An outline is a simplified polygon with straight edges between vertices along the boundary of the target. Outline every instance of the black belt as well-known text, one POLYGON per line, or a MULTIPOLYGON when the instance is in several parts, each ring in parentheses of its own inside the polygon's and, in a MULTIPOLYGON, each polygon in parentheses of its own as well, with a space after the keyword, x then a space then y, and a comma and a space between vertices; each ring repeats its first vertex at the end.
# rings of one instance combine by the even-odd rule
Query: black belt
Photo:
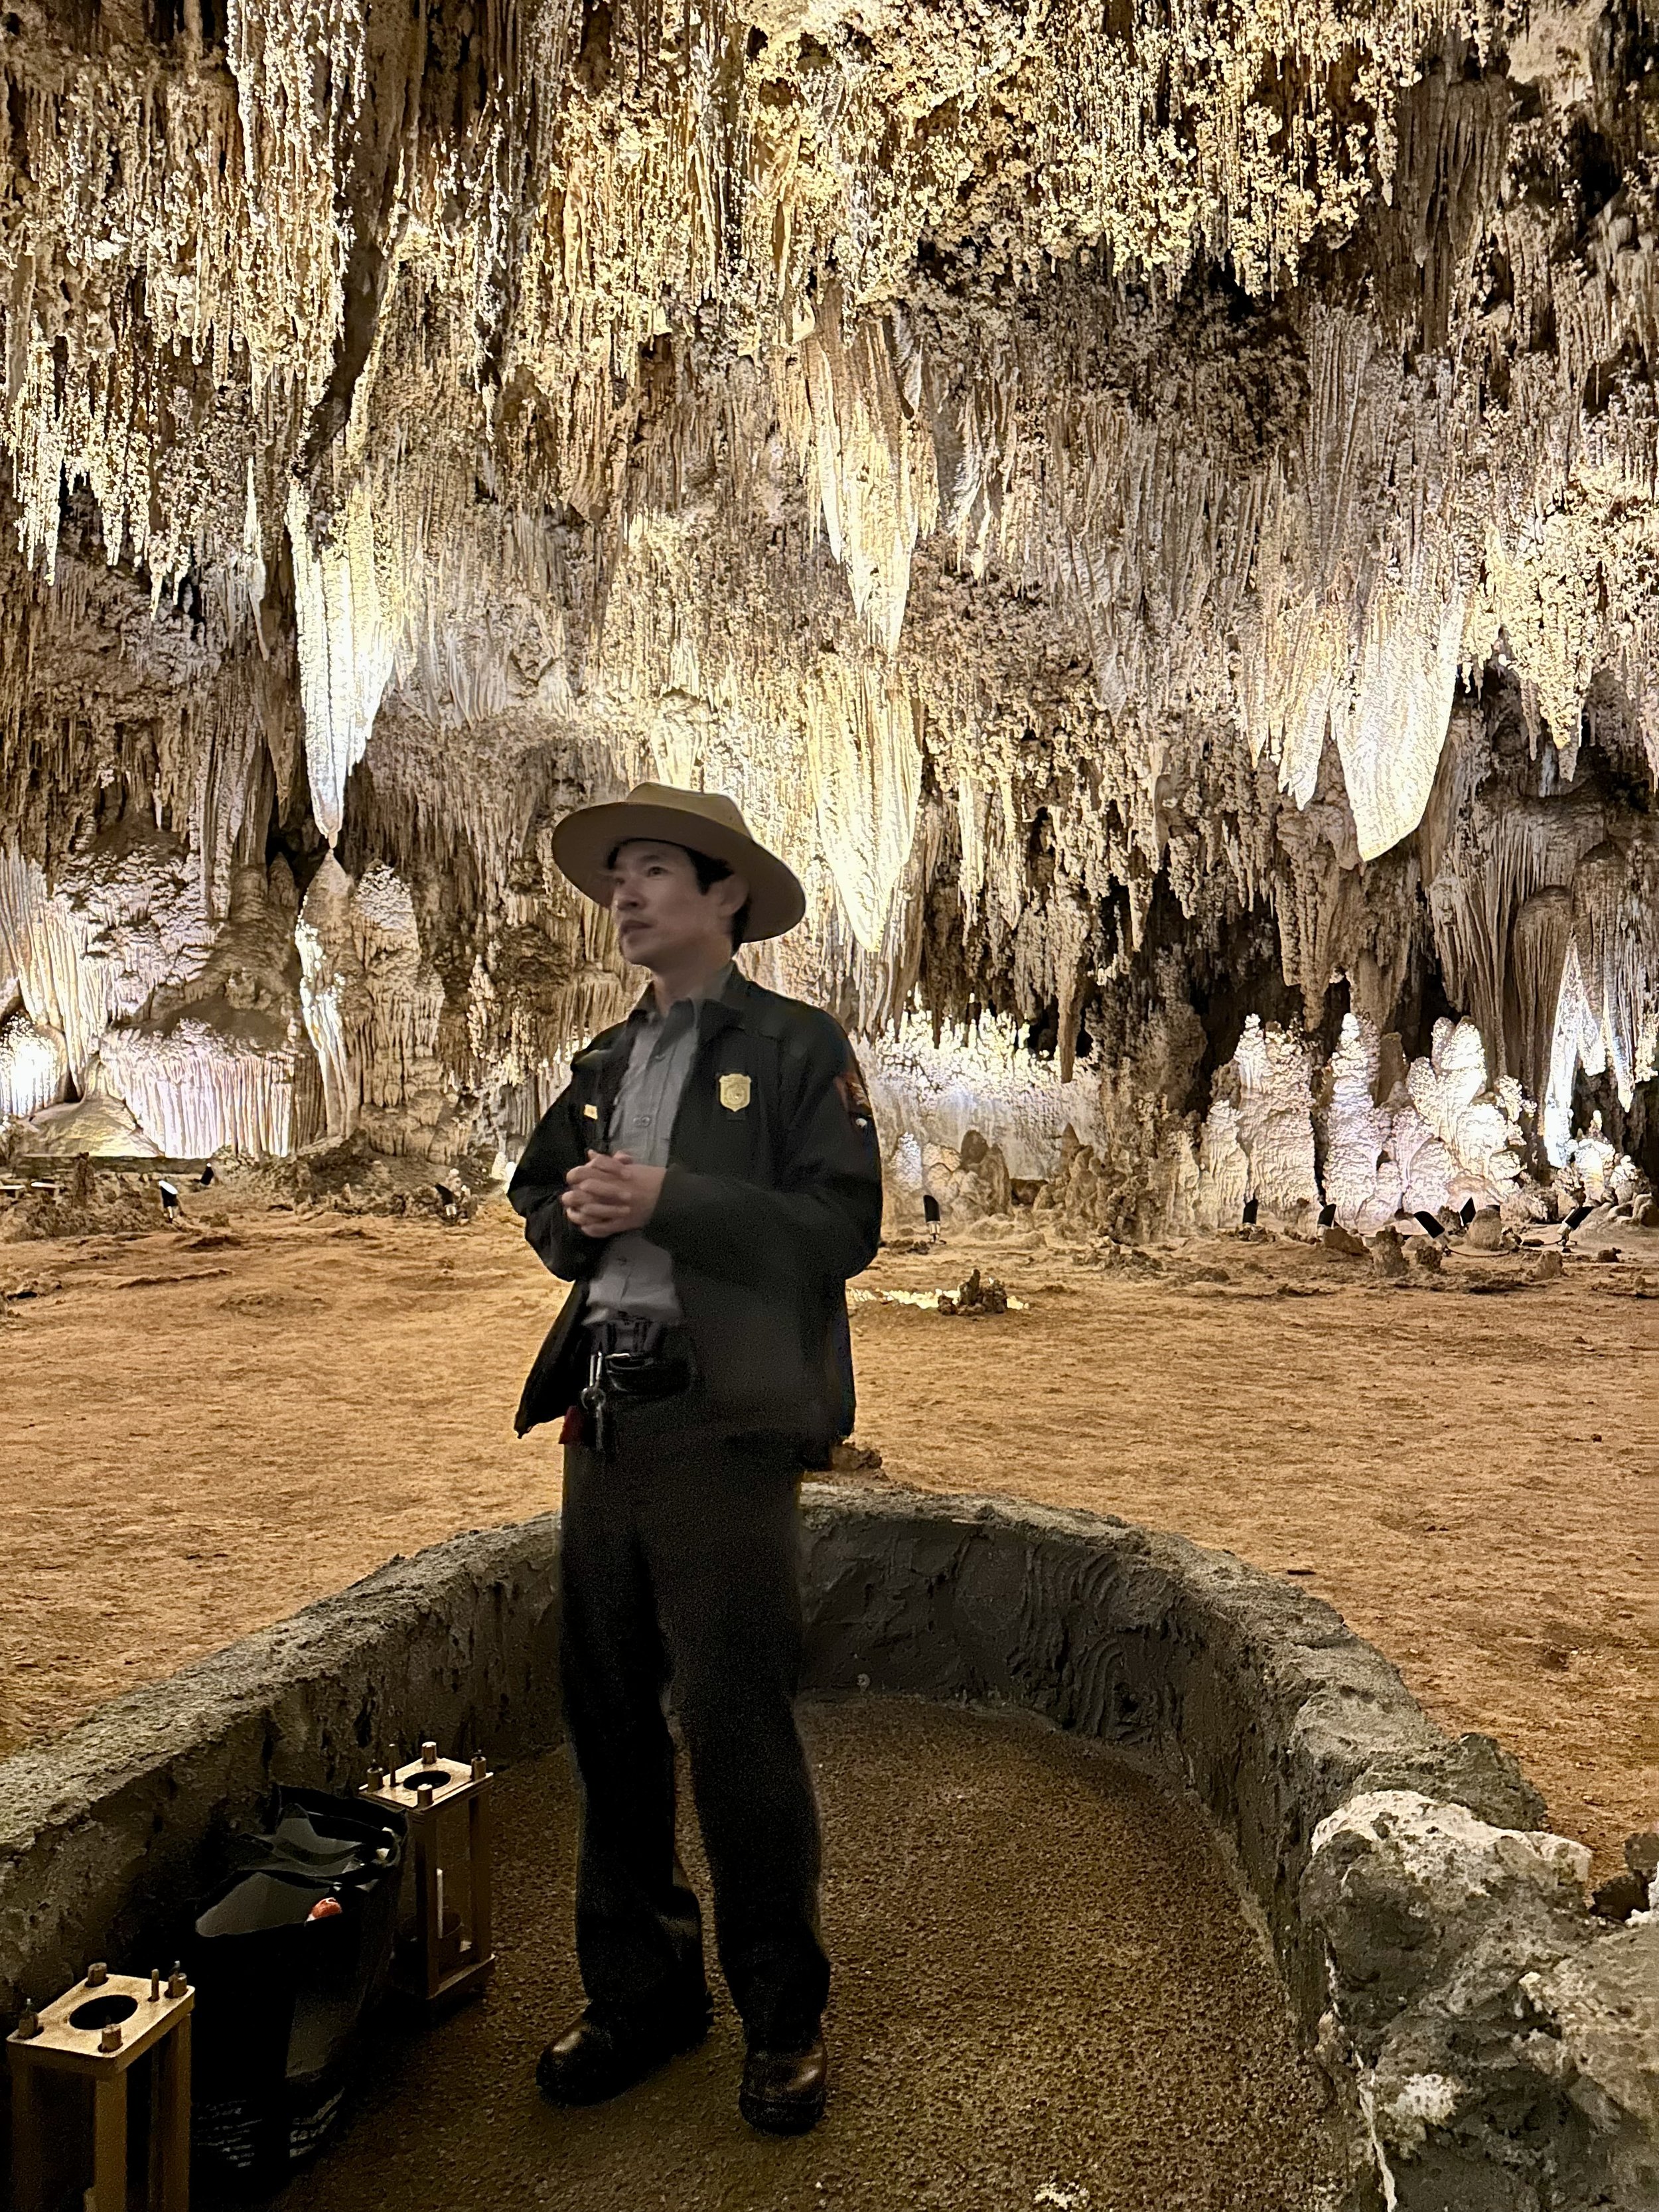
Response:
POLYGON ((598 1322, 588 1327, 587 1383, 581 1394, 581 1407, 587 1418, 589 1443, 603 1451, 609 1443, 611 1415, 618 1404, 660 1401, 689 1392, 695 1373, 684 1331, 657 1323, 619 1320, 598 1322))
POLYGON ((647 1320, 625 1316, 588 1322, 586 1326, 590 1348, 608 1356, 621 1355, 651 1358, 662 1356, 671 1333, 668 1324, 647 1320))

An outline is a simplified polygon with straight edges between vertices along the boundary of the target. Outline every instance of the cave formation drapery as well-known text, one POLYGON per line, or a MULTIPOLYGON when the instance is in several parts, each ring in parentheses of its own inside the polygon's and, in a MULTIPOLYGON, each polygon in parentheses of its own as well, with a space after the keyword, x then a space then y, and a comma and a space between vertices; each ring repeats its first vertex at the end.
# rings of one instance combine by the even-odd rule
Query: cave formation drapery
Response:
POLYGON ((727 790, 809 884, 810 925, 757 972, 832 1004, 862 1037, 899 1121, 947 1093, 1035 1175, 1070 1117, 1170 1216, 1228 1220, 1248 1188, 1282 1207, 1328 1194, 1348 1220, 1513 1188, 1518 1168, 1652 1148, 1644 1097, 1659 1041, 1659 655, 1654 26, 1642 4, 1461 7, 1444 0, 15 0, 0 15, 0 282, 7 483, 0 655, 0 1117, 73 1113, 112 1149, 287 1151, 326 1132, 442 1161, 516 1142, 575 1038, 627 1002, 609 930, 561 885, 547 835, 564 807, 648 775, 727 790))

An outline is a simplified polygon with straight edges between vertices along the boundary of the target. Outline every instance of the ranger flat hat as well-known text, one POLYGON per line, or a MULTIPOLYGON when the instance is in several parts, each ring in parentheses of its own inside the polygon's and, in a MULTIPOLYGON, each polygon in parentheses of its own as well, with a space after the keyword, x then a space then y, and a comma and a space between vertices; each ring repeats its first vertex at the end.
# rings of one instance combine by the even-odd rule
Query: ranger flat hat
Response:
POLYGON ((641 783, 625 799, 583 808, 566 817, 552 833, 553 857, 565 876, 595 902, 606 905, 611 898, 610 860, 619 844, 633 841, 667 842, 726 863, 749 884, 750 896, 744 939, 750 941, 781 936, 799 924, 805 911, 805 893, 792 870, 753 838, 737 805, 723 794, 690 791, 654 783, 641 783))

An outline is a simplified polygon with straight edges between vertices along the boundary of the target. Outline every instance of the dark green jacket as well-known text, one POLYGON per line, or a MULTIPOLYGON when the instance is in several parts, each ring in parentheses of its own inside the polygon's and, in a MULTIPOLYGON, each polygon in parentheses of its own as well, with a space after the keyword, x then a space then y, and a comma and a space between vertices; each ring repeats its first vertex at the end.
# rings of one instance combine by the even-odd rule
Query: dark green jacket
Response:
MULTIPOLYGON (((823 1464, 830 1444, 852 1431, 854 1398, 843 1285, 871 1262, 878 1245, 882 1200, 878 1142, 864 1086, 845 1034, 829 1014, 759 988, 734 971, 721 994, 700 1006, 696 1050, 675 1120, 661 1197, 644 1233, 672 1255, 677 1291, 699 1371, 702 1415, 728 1431, 781 1432, 799 1439, 804 1465, 823 1464)), ((603 1033, 574 1060, 571 1081, 534 1131, 509 1188, 529 1241, 551 1271, 575 1285, 527 1377, 517 1418, 518 1433, 566 1413, 583 1383, 580 1330, 591 1279, 605 1245, 574 1230, 559 1204, 567 1173, 594 1149, 608 1149, 610 1121, 629 1060, 635 1030, 626 1022, 603 1033)))

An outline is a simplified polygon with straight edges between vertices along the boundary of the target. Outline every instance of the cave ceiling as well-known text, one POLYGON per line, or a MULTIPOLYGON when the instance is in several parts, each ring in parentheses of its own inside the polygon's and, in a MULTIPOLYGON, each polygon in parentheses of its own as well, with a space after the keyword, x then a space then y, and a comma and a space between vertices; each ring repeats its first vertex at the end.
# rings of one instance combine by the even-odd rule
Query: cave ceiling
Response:
POLYGON ((757 0, 698 8, 611 0, 17 0, 0 15, 0 273, 6 490, 0 660, 0 1024, 13 1009, 13 1110, 100 1088, 132 1099, 204 1052, 226 1066, 308 1041, 316 1065, 279 1113, 248 1074, 236 1127, 271 1146, 321 1112, 455 1134, 457 1103, 528 1085, 623 999, 610 933, 564 893, 547 842, 562 809, 647 775, 726 789, 808 884, 811 922, 762 972, 834 1004, 860 1031, 988 1012, 1055 1043, 1126 1052, 1158 1010, 1237 1005, 1243 950, 1312 1035, 1336 986, 1380 1030, 1437 993, 1487 1036, 1492 1068, 1540 1085, 1568 969, 1588 1065, 1601 1050, 1626 1103, 1648 1074, 1659 979, 1649 810, 1659 750, 1653 28, 1643 7, 1190 0, 757 0))

